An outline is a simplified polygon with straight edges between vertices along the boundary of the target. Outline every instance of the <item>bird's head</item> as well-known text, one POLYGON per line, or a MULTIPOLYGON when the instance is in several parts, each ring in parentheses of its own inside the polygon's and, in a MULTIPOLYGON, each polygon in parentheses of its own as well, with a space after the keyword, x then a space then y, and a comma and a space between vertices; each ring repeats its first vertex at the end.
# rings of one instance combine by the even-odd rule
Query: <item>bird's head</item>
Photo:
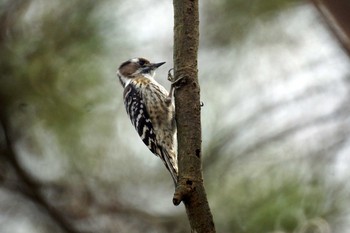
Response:
POLYGON ((155 74, 155 70, 159 67, 165 63, 166 62, 154 63, 149 63, 151 62, 144 58, 134 58, 126 61, 121 64, 118 69, 117 74, 123 87, 125 87, 131 80, 139 75, 141 75, 147 78, 153 78, 155 74))

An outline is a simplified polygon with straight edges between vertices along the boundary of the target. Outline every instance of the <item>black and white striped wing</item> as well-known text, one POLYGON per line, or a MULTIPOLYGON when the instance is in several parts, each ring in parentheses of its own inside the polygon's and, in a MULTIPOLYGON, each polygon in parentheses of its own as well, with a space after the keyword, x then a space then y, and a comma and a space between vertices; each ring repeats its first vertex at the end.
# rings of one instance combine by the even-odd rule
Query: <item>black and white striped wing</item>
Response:
POLYGON ((151 151, 153 153, 159 156, 159 150, 156 137, 153 126, 144 101, 141 95, 133 85, 130 84, 125 87, 124 94, 124 102, 126 109, 127 113, 130 117, 131 121, 138 133, 140 137, 145 144, 151 151))
POLYGON ((141 94, 133 84, 130 84, 125 87, 124 94, 124 102, 126 109, 127 113, 130 117, 131 121, 143 142, 149 149, 152 153, 160 157, 173 178, 175 186, 177 182, 177 166, 171 163, 177 162, 170 159, 175 157, 171 156, 167 150, 158 143, 154 129, 148 112, 145 103, 141 94))

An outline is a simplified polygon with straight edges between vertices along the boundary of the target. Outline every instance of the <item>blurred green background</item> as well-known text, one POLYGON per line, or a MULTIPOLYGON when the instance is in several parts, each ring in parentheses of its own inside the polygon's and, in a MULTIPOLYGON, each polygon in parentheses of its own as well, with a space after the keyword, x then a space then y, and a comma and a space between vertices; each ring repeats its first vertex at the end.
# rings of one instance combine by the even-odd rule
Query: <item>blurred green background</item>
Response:
MULTIPOLYGON (((190 232, 184 208, 172 206, 173 184, 163 164, 143 145, 126 114, 122 100, 122 89, 116 76, 116 70, 120 63, 132 57, 144 57, 156 62, 167 61, 156 76, 160 83, 169 88, 166 73, 172 66, 173 14, 172 1, 64 0, 0 0, 0 94, 1 112, 8 120, 12 143, 17 160, 26 177, 20 174, 7 153, 4 130, 0 129, 0 233, 64 232, 62 225, 69 225, 76 232, 190 232), (57 210, 63 221, 35 199, 33 193, 57 210), (37 185, 28 185, 27 178, 37 185)), ((218 233, 349 233, 349 184, 350 144, 348 138, 350 132, 349 83, 350 72, 349 59, 329 31, 314 6, 308 2, 296 0, 249 0, 202 0, 200 4, 200 28, 199 75, 201 87, 203 142, 203 170, 208 197, 218 233)))

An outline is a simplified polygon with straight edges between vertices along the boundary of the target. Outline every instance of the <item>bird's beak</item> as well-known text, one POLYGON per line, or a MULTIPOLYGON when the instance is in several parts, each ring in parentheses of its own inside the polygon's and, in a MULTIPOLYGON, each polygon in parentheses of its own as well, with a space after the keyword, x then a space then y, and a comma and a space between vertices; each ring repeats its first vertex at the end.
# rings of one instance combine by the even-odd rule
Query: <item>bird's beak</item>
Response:
POLYGON ((151 63, 142 68, 142 73, 149 73, 155 70, 162 65, 166 63, 165 62, 161 62, 159 63, 151 63))
POLYGON ((167 62, 162 62, 158 63, 152 63, 151 66, 153 69, 156 69, 162 65, 166 63, 167 62))

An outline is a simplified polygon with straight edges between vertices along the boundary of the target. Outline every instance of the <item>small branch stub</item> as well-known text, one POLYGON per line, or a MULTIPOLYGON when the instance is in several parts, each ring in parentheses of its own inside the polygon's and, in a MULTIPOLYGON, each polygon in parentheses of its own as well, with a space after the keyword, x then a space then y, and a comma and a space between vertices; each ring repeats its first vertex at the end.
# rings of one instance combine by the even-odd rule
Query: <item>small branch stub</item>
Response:
POLYGON ((173 204, 176 206, 180 204, 182 200, 183 201, 187 199, 185 198, 188 197, 194 190, 193 184, 194 182, 190 179, 185 179, 185 180, 181 182, 179 181, 178 185, 175 190, 175 192, 173 198, 173 204))

